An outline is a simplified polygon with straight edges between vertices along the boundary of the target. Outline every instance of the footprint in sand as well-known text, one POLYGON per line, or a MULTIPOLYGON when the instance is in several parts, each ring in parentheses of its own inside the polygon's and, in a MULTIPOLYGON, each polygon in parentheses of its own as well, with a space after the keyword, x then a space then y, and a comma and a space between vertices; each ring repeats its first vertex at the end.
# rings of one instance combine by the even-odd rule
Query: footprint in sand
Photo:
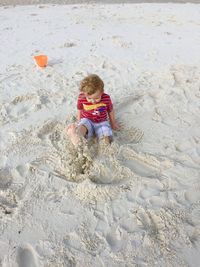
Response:
POLYGON ((126 240, 124 236, 124 234, 122 230, 122 229, 117 228, 113 228, 111 231, 111 232, 106 235, 106 239, 108 243, 109 244, 112 251, 117 252, 118 252, 123 249, 126 244, 126 240))
POLYGON ((3 215, 8 215, 12 214, 14 209, 17 207, 17 203, 16 196, 14 193, 7 191, 9 192, 4 192, 0 191, 0 218, 3 217, 5 216, 3 215))
POLYGON ((192 186, 192 188, 191 188, 185 192, 184 197, 185 195, 185 199, 191 203, 195 203, 200 201, 200 184, 195 185, 197 186, 192 186))
POLYGON ((13 178, 9 169, 10 168, 2 168, 4 169, 0 169, 0 190, 3 190, 8 189, 12 182, 13 178))
POLYGON ((98 255, 100 251, 101 251, 104 246, 104 240, 101 238, 95 233, 91 233, 88 229, 88 225, 87 225, 83 223, 80 227, 77 232, 79 236, 81 245, 83 245, 85 249, 89 252, 94 255, 98 255))
POLYGON ((17 213, 20 202, 24 196, 25 179, 29 169, 29 165, 27 164, 21 164, 23 165, 19 165, 14 168, 5 167, 0 169, 0 217, 5 217, 5 215, 12 215, 17 213))
POLYGON ((18 267, 38 267, 37 259, 36 254, 32 247, 29 245, 27 245, 27 246, 19 248, 17 254, 17 259, 18 267))
POLYGON ((10 103, 6 103, 6 105, 5 107, 7 115, 10 120, 14 120, 18 119, 23 116, 28 115, 31 110, 35 110, 36 107, 37 109, 37 104, 39 103, 36 95, 26 94, 28 95, 23 95, 15 97, 10 103))
POLYGON ((55 126, 59 123, 56 121, 47 121, 39 130, 37 134, 39 138, 43 140, 43 139, 47 139, 45 138, 47 137, 52 133, 53 133, 55 126))
POLYGON ((160 175, 161 169, 161 165, 159 161, 155 158, 154 157, 149 155, 136 153, 134 150, 127 147, 126 147, 121 150, 121 152, 122 160, 124 165, 130 169, 130 170, 139 175, 143 177, 155 177, 159 175, 160 175))
POLYGON ((153 189, 155 188, 150 188, 146 185, 144 185, 144 188, 140 191, 139 195, 141 198, 146 200, 147 199, 151 198, 153 196, 159 196, 160 194, 159 190, 153 189))
POLYGON ((17 204, 16 195, 9 190, 10 185, 12 184, 13 178, 11 173, 9 169, 7 168, 3 168, 5 169, 0 169, 0 217, 2 217, 5 215, 9 215, 13 213, 13 208, 14 210, 17 206, 17 204))

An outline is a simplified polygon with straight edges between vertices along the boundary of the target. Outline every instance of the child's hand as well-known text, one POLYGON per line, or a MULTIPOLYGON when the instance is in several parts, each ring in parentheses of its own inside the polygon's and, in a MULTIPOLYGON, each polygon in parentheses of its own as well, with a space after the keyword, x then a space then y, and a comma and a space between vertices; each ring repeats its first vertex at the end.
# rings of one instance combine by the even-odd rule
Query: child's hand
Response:
POLYGON ((115 130, 119 131, 120 130, 120 126, 119 123, 115 122, 111 124, 112 129, 115 130))

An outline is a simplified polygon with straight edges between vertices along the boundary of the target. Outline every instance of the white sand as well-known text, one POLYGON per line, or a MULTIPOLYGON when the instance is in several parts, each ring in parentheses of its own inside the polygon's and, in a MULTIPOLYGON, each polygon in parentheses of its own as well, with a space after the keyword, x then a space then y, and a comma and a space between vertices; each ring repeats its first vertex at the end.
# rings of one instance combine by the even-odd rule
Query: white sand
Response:
POLYGON ((25 6, 0 8, 0 93, 1 126, 0 131, 0 263, 1 267, 60 267, 65 266, 90 267, 171 266, 187 266, 198 267, 200 259, 200 99, 200 5, 158 4, 112 5, 25 6), (115 140, 110 147, 93 145, 88 151, 85 147, 83 157, 79 152, 75 151, 64 133, 65 121, 70 122, 75 114, 79 82, 87 73, 98 73, 105 82, 105 90, 112 96, 118 120, 123 124, 121 132, 115 134, 115 140), (34 64, 33 55, 42 53, 47 54, 50 62, 47 68, 41 69, 34 64))
POLYGON ((200 2, 199 0, 170 0, 172 1, 166 0, 120 0, 0 0, 0 6, 3 5, 1 6, 13 5, 11 6, 18 5, 29 5, 48 4, 58 5, 73 4, 108 4, 134 3, 189 3, 195 3, 199 4, 200 2))
POLYGON ((166 0, 120 0, 0 0, 0 6, 6 6, 25 5, 30 5, 49 4, 57 5, 76 4, 119 4, 124 3, 122 4, 129 3, 189 3, 200 3, 199 0, 170 0, 172 1, 166 0))

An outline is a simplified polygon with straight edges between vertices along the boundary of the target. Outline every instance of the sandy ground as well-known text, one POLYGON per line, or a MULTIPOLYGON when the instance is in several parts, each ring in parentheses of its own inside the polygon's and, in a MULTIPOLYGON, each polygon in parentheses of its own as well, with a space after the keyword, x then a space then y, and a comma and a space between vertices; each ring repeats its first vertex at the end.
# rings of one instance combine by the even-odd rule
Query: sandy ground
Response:
POLYGON ((5 267, 47 267, 90 266, 101 267, 164 266, 197 267, 200 261, 200 109, 199 105, 200 93, 200 6, 192 4, 181 5, 177 4, 140 4, 130 5, 78 5, 54 6, 48 5, 5 7, 0 7, 0 51, 1 55, 0 70, 0 211, 0 266, 5 267), (66 123, 72 122, 75 115, 79 81, 89 73, 97 73, 105 81, 105 89, 112 97, 118 120, 122 125, 121 132, 114 132, 114 141, 111 146, 94 144, 77 151, 73 147, 65 134, 66 123), (49 61, 47 68, 41 69, 34 64, 33 55, 44 53, 48 55, 49 61))
MULTIPOLYGON (((102 0, 98 1, 92 0, 50 0, 0 0, 0 5, 4 5, 2 6, 9 5, 25 5, 44 4, 57 4, 55 5, 61 4, 59 5, 68 4, 87 4, 91 3, 108 4, 122 3, 122 2, 121 0, 102 0)), ((161 0, 145 0, 147 1, 141 0, 126 0, 124 1, 123 2, 123 4, 128 3, 170 3, 168 2, 175 3, 196 3, 196 4, 200 3, 200 0, 175 0, 171 1, 161 0)))

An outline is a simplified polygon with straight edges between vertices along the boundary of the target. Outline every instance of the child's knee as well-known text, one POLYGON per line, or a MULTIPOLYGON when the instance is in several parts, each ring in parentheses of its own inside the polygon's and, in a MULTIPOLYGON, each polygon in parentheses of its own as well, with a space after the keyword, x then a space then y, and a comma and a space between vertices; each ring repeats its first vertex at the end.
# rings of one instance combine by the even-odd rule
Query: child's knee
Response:
POLYGON ((77 131, 78 135, 83 136, 85 137, 88 132, 88 130, 86 126, 84 125, 79 125, 77 129, 77 131))

